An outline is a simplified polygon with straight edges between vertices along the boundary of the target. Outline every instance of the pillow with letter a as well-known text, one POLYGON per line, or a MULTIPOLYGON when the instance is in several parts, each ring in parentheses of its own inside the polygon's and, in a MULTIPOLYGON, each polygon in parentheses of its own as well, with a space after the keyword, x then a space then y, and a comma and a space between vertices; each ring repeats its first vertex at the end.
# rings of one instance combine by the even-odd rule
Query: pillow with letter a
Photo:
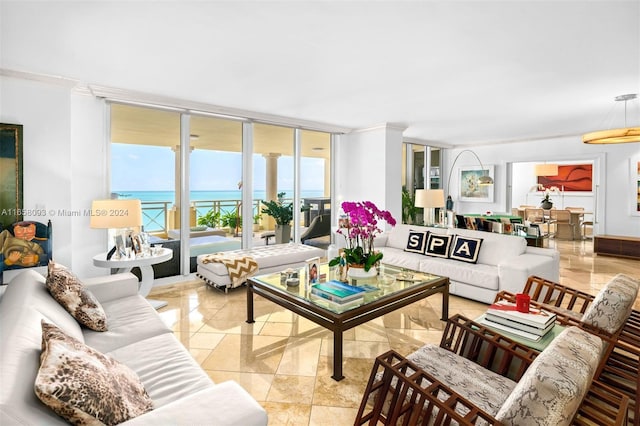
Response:
POLYGON ((480 249, 483 239, 479 238, 465 237, 458 235, 456 235, 453 241, 450 258, 453 259, 470 263, 477 263, 480 249))
POLYGON ((433 233, 429 233, 427 240, 427 245, 425 250, 425 254, 429 256, 440 257, 445 258, 449 257, 449 251, 451 244, 452 237, 449 235, 438 235, 433 233))
POLYGON ((410 230, 409 235, 406 246, 404 251, 417 253, 424 254, 427 240, 427 237, 429 233, 428 231, 416 231, 410 230))

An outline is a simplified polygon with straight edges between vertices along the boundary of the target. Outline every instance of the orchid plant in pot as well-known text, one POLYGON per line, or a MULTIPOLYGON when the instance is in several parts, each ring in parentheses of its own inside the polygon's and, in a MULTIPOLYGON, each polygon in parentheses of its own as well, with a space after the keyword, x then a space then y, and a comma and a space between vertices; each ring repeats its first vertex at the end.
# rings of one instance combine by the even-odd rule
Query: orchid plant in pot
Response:
POLYGON ((350 268, 362 269, 366 272, 370 272, 373 267, 373 275, 375 275, 375 266, 383 257, 382 253, 374 250, 374 241, 376 236, 382 232, 378 225, 379 221, 384 220, 391 226, 395 226, 396 222, 391 213, 385 210, 380 210, 372 201, 366 201, 362 202, 343 202, 341 206, 347 217, 344 225, 336 231, 345 237, 346 243, 346 247, 343 251, 343 255, 337 256, 329 261, 329 266, 335 266, 340 264, 344 261, 350 268))

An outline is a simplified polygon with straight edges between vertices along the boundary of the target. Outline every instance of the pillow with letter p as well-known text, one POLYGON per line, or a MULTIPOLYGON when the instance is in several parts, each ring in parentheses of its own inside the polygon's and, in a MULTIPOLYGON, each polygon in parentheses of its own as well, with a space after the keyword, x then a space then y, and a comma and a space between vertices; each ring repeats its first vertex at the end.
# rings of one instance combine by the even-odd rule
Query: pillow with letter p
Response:
POLYGON ((427 240, 427 237, 429 233, 428 231, 415 231, 411 230, 408 237, 406 246, 404 251, 417 253, 424 254, 427 240))
POLYGON ((451 244, 451 239, 452 239, 450 235, 438 235, 433 233, 429 233, 427 240, 427 245, 425 250, 425 254, 431 256, 445 258, 449 257, 449 251, 451 244))
POLYGON ((480 249, 483 239, 470 237, 464 237, 460 235, 456 235, 453 241, 450 258, 453 259, 470 263, 477 263, 480 249))

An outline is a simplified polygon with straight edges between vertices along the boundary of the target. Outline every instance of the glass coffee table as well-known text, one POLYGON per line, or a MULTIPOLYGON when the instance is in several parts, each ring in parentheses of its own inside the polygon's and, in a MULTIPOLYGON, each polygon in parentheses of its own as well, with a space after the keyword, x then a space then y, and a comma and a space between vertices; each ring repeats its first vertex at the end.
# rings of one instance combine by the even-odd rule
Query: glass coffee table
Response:
MULTIPOLYGON (((348 308, 342 308, 315 297, 305 287, 305 268, 297 269, 300 283, 296 286, 287 286, 284 274, 278 273, 257 276, 247 279, 247 323, 254 323, 253 297, 255 293, 333 332, 333 379, 337 381, 344 379, 342 371, 343 349, 343 332, 349 329, 413 303, 436 293, 442 293, 442 320, 448 319, 449 291, 449 278, 382 264, 377 277, 349 282, 354 285, 366 286, 369 291, 365 293, 361 303, 350 304, 348 308)), ((320 275, 329 276, 328 264, 320 264, 320 275)))

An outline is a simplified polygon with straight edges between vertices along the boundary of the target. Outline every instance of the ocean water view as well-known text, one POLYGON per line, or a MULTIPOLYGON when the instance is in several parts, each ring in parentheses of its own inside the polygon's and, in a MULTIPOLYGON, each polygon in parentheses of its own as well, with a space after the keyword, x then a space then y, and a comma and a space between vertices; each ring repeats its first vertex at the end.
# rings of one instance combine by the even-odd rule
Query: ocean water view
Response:
MULTIPOLYGON (((112 197, 122 199, 141 199, 143 210, 143 221, 144 229, 149 232, 160 231, 165 230, 166 216, 165 208, 170 210, 175 203, 175 191, 112 191, 112 197)), ((226 201, 219 207, 224 211, 234 211, 236 205, 235 201, 242 198, 242 190, 220 190, 218 191, 190 191, 190 201, 195 202, 218 201, 226 201)), ((321 197, 324 195, 322 190, 309 190, 307 191, 301 191, 301 198, 310 197, 321 197)), ((211 208, 211 204, 203 203, 203 206, 196 202, 197 217, 205 214, 211 208)), ((266 191, 253 191, 253 200, 266 200, 266 191)), ((293 190, 285 191, 285 199, 292 200, 293 196, 293 190)))
MULTIPOLYGON (((143 202, 166 202, 175 203, 175 191, 130 191, 124 190, 122 191, 115 191, 111 194, 118 198, 133 199, 139 199, 143 202)), ((242 196, 242 190, 220 190, 216 191, 190 191, 190 201, 196 201, 221 200, 240 200, 242 196)), ((323 196, 323 190, 312 190, 304 191, 301 191, 301 198, 310 197, 319 197, 323 196)), ((266 191, 254 191, 252 199, 266 199, 266 191)), ((285 198, 293 199, 293 190, 285 190, 285 198)))

